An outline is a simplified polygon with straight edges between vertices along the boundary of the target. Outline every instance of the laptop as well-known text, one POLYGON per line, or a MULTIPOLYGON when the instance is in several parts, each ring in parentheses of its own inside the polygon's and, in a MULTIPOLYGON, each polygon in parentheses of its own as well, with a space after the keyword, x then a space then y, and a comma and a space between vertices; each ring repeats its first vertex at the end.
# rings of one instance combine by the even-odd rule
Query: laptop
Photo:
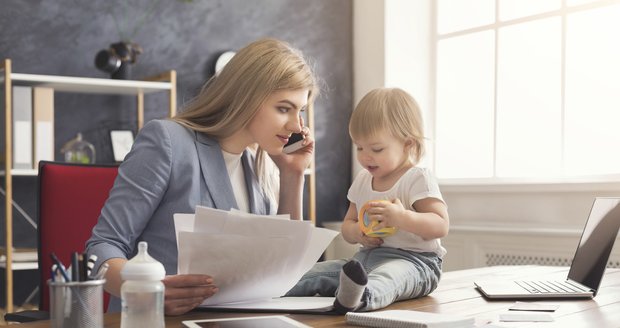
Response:
POLYGON ((597 197, 594 202, 584 228, 578 245, 566 280, 553 281, 533 280, 498 281, 497 280, 475 281, 474 283, 478 291, 486 297, 492 299, 575 298, 593 298, 597 293, 609 258, 620 227, 620 198, 604 197, 597 197))

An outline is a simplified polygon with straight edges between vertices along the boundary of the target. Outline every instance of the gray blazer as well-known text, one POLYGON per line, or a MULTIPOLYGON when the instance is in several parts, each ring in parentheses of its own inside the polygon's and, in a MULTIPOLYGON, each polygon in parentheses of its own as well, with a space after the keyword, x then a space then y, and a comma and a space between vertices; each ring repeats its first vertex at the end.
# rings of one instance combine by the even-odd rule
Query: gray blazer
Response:
MULTIPOLYGON (((119 168, 119 173, 90 239, 86 242, 87 254, 95 254, 98 258, 95 270, 104 262, 112 258, 121 258, 130 259, 136 254, 138 241, 147 241, 149 254, 162 263, 168 275, 177 273, 177 249, 173 217, 174 213, 194 213, 196 204, 224 210, 238 208, 219 143, 205 134, 196 132, 170 120, 154 120, 147 123, 139 133, 132 148, 119 168)), ((245 150, 242 159, 251 212, 258 214, 273 214, 275 208, 262 191, 254 171, 252 154, 245 150)), ((120 303, 118 299, 112 299, 108 311, 120 311, 120 303)))

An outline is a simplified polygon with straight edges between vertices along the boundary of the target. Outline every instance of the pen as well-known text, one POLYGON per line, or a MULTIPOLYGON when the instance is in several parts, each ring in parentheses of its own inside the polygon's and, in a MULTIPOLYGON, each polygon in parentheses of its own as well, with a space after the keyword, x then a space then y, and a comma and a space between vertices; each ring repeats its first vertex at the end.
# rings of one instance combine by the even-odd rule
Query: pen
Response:
POLYGON ((79 264, 78 253, 74 251, 71 255, 71 275, 72 281, 80 281, 80 269, 79 264))
POLYGON ((57 270, 60 271, 61 275, 62 275, 66 282, 69 282, 70 280, 64 266, 53 252, 51 253, 50 254, 50 258, 51 256, 53 262, 57 265, 57 270))
POLYGON ((56 281, 56 277, 57 273, 56 271, 57 265, 55 264, 53 264, 51 268, 51 277, 50 277, 52 282, 55 282, 56 281))
POLYGON ((86 273, 87 279, 91 279, 92 269, 93 269, 98 257, 94 254, 91 254, 86 264, 86 273))
POLYGON ((87 262, 85 256, 85 255, 80 253, 79 255, 78 253, 79 273, 79 281, 84 281, 88 280, 87 273, 87 262))
POLYGON ((109 267, 108 263, 103 263, 100 268, 98 272, 93 279, 96 280, 100 280, 104 278, 107 271, 109 267))

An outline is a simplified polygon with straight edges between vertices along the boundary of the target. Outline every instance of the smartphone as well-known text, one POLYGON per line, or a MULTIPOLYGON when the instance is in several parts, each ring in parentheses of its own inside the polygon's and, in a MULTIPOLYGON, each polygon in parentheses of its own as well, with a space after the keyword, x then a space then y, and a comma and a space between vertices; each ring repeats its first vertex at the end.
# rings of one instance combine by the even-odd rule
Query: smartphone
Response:
POLYGON ((294 152, 303 147, 302 143, 304 139, 303 135, 299 133, 293 133, 289 138, 289 139, 288 143, 284 146, 283 151, 285 153, 290 153, 294 152))

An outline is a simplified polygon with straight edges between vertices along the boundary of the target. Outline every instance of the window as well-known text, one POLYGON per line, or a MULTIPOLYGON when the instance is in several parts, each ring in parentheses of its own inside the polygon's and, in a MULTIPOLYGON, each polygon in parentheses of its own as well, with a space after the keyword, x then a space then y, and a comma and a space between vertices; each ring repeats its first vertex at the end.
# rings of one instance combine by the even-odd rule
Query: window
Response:
POLYGON ((434 43, 436 59, 435 84, 434 170, 441 180, 478 182, 519 181, 590 181, 620 177, 620 19, 620 1, 548 0, 438 0, 435 5, 436 29, 434 43))

